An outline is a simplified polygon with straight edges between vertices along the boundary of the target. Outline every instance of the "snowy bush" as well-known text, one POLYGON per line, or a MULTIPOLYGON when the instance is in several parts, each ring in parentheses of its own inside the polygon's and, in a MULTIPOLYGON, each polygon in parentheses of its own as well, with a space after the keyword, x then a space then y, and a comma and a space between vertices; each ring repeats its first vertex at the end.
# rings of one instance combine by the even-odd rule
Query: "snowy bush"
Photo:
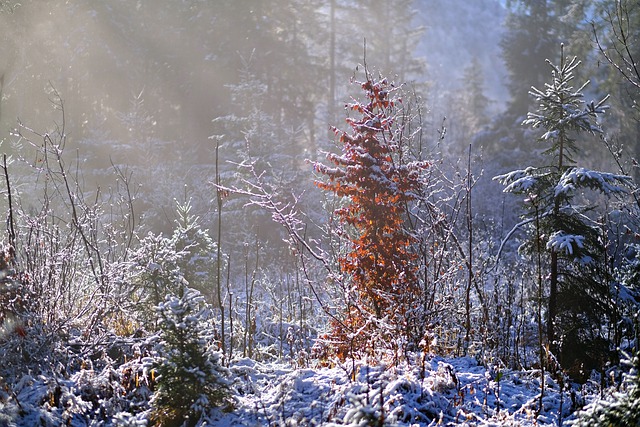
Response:
POLYGON ((35 308, 39 304, 35 300, 36 295, 32 290, 34 283, 27 274, 15 272, 15 254, 13 248, 9 245, 4 245, 0 250, 0 378, 4 377, 9 381, 15 381, 25 374, 38 374, 49 371, 55 364, 60 362, 61 356, 59 337, 54 328, 44 323, 42 317, 35 308))

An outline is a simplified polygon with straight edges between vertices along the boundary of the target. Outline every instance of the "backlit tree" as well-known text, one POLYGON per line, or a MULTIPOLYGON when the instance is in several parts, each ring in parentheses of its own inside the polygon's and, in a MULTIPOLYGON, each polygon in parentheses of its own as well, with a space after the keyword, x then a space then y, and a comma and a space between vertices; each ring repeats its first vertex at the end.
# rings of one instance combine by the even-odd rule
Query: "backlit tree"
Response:
POLYGON ((632 182, 628 176, 590 170, 577 166, 573 156, 579 154, 586 141, 585 135, 602 133, 597 118, 607 110, 606 97, 598 102, 585 102, 582 95, 588 81, 577 89, 573 88, 574 70, 580 63, 576 57, 567 58, 562 47, 560 66, 547 61, 552 70, 552 82, 545 84, 544 90, 533 88, 530 93, 539 105, 535 112, 530 112, 523 124, 543 131, 537 141, 546 148, 544 152, 551 161, 548 165, 517 170, 494 178, 506 186, 504 191, 525 196, 526 206, 530 209, 521 225, 536 223, 522 249, 528 249, 534 252, 544 251, 548 272, 548 295, 546 307, 546 338, 551 350, 563 352, 560 357, 569 363, 575 358, 581 363, 586 361, 587 343, 598 343, 597 331, 591 326, 605 318, 616 318, 615 306, 611 297, 610 278, 604 265, 606 252, 603 229, 593 212, 595 208, 594 198, 600 193, 606 197, 622 196, 632 182))
POLYGON ((398 88, 386 80, 374 81, 369 74, 361 86, 366 95, 365 101, 351 103, 346 107, 360 118, 346 118, 352 132, 345 132, 334 129, 342 146, 342 154, 329 153, 327 158, 336 167, 315 163, 315 170, 328 179, 316 184, 322 189, 332 192, 342 199, 342 204, 335 212, 347 242, 346 248, 339 256, 339 264, 345 291, 346 308, 334 318, 331 338, 337 341, 336 352, 340 358, 358 352, 371 353, 374 348, 385 348, 397 351, 409 344, 417 344, 424 334, 419 313, 421 290, 418 281, 416 255, 413 249, 415 238, 404 229, 409 204, 414 201, 421 186, 421 171, 428 166, 425 162, 404 162, 404 136, 397 107, 400 100, 395 97, 398 88))

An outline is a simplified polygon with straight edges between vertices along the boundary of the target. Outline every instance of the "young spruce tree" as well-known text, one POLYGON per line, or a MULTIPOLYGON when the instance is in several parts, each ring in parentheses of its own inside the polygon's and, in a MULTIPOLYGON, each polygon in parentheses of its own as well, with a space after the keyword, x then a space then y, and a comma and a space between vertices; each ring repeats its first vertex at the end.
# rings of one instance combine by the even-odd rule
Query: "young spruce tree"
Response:
MULTIPOLYGON (((506 186, 504 191, 524 195, 528 211, 522 224, 538 224, 539 230, 531 229, 529 240, 521 247, 535 252, 537 247, 545 251, 548 285, 546 305, 546 341, 552 351, 567 350, 581 351, 596 338, 598 327, 614 309, 609 288, 609 279, 603 266, 605 251, 601 227, 587 216, 594 206, 589 206, 590 201, 580 199, 587 190, 594 190, 608 196, 623 193, 630 182, 630 177, 589 170, 576 166, 573 156, 580 152, 578 143, 584 134, 597 134, 602 132, 596 118, 606 110, 606 97, 597 103, 585 103, 582 92, 589 82, 585 83, 576 90, 572 86, 573 72, 580 63, 576 58, 566 58, 562 46, 560 66, 548 62, 552 70, 552 81, 542 90, 532 88, 531 94, 538 104, 537 110, 529 114, 523 124, 544 131, 537 141, 546 146, 545 153, 551 161, 547 165, 517 170, 494 178, 506 186), (540 235, 541 245, 536 242, 536 235, 540 235)), ((583 363, 583 354, 573 356, 567 363, 583 363)))
MULTIPOLYGON (((189 286, 208 296, 212 294, 211 285, 215 276, 215 268, 218 262, 217 251, 217 245, 210 236, 209 230, 202 228, 199 217, 191 214, 192 206, 190 199, 183 203, 177 203, 176 211, 177 215, 175 226, 171 240, 177 253, 182 255, 177 261, 177 265, 189 286)), ((210 303, 214 303, 215 298, 210 296, 210 303)))
POLYGON ((625 361, 631 368, 628 374, 625 374, 624 381, 621 388, 603 398, 594 401, 578 412, 578 417, 568 424, 575 427, 621 426, 636 426, 640 425, 640 353, 636 353, 635 356, 625 361))
POLYGON ((211 408, 229 406, 232 402, 230 387, 229 372, 222 364, 222 354, 218 351, 214 338, 214 332, 209 323, 209 309, 203 308, 204 298, 198 291, 184 286, 180 296, 168 295, 164 302, 158 305, 157 309, 161 318, 161 340, 159 348, 159 357, 154 360, 152 368, 157 372, 156 388, 150 403, 154 410, 152 414, 153 421, 162 426, 194 426, 211 408))

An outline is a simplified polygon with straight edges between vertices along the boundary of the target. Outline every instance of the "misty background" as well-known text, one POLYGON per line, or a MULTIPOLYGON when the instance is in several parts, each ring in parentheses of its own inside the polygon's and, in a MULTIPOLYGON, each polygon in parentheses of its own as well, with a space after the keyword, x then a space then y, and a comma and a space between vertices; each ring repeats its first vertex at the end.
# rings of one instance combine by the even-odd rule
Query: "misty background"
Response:
MULTIPOLYGON (((313 186, 312 168, 304 160, 323 158, 323 151, 336 150, 330 126, 344 127, 344 104, 355 91, 349 80, 361 74, 364 66, 410 88, 424 113, 425 157, 438 150, 453 160, 466 157, 472 143, 475 173, 487 177, 478 184, 479 191, 492 195, 479 198, 479 212, 488 216, 505 215, 500 187, 489 180, 533 153, 523 142, 520 123, 527 110, 528 87, 537 83, 535 74, 514 78, 505 55, 505 39, 519 51, 518 65, 548 75, 544 60, 549 51, 535 51, 542 41, 526 35, 531 47, 517 45, 519 27, 506 19, 519 9, 499 1, 376 0, 332 1, 303 0, 179 1, 80 0, 72 2, 3 1, 0 16, 0 135, 3 151, 13 156, 17 190, 29 193, 29 173, 21 184, 18 165, 36 167, 38 162, 23 131, 13 132, 21 125, 42 134, 64 127, 66 156, 76 166, 88 192, 114 187, 114 168, 131 179, 140 229, 167 232, 174 227, 176 201, 191 201, 193 212, 210 229, 216 213, 216 141, 221 184, 234 186, 244 173, 237 165, 249 161, 255 162, 279 192, 296 194, 310 221, 323 221, 322 196, 313 186), (439 139, 446 127, 446 139, 439 139)), ((246 200, 232 195, 224 204, 224 247, 239 247, 255 239, 278 248, 282 233, 265 213, 245 206, 246 200)), ((576 20, 585 26, 587 10, 576 20)), ((589 40, 582 40, 575 49, 587 45, 593 50, 589 40)), ((606 156, 590 155, 594 163, 606 156)), ((598 82, 590 88, 599 92, 598 82)))

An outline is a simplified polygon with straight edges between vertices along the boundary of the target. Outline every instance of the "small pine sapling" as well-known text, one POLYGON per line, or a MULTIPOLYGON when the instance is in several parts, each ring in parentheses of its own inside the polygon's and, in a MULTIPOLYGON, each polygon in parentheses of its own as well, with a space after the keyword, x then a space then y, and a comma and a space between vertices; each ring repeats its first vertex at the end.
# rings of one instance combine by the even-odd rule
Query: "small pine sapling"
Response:
POLYGON ((551 161, 548 165, 517 170, 493 178, 505 185, 504 191, 525 196, 525 204, 529 209, 521 223, 515 227, 535 224, 521 249, 534 254, 542 248, 548 280, 548 290, 546 302, 546 342, 552 352, 561 351, 560 359, 567 368, 578 367, 587 362, 587 356, 582 349, 586 347, 586 340, 594 340, 591 332, 593 324, 611 315, 614 309, 609 293, 609 278, 604 267, 603 255, 606 250, 603 243, 601 226, 588 216, 595 206, 587 197, 594 192, 609 197, 625 194, 632 179, 627 176, 589 170, 577 166, 574 157, 580 150, 578 136, 603 133, 596 119, 607 110, 606 97, 598 102, 585 103, 582 92, 589 82, 576 89, 572 86, 575 70, 580 64, 576 57, 566 58, 563 46, 560 66, 548 62, 552 70, 552 82, 546 84, 544 90, 533 88, 530 93, 538 103, 537 111, 529 113, 523 124, 543 131, 537 141, 546 147, 544 152, 551 161))
POLYGON ((159 346, 159 357, 152 363, 156 374, 156 388, 150 403, 153 409, 152 420, 161 425, 174 425, 193 426, 213 408, 229 408, 233 403, 229 379, 230 373, 222 364, 222 355, 217 349, 214 339, 214 331, 209 322, 210 311, 203 306, 204 298, 197 290, 184 287, 181 296, 167 296, 164 302, 157 307, 160 316, 161 340, 159 346))
POLYGON ((166 295, 178 293, 184 279, 180 266, 183 261, 184 253, 176 249, 175 241, 160 235, 149 232, 140 242, 139 247, 132 251, 130 256, 131 264, 129 294, 131 309, 135 316, 135 321, 147 330, 157 330, 158 316, 155 307, 164 301, 166 295))
POLYGON ((171 241, 174 245, 177 253, 182 255, 176 264, 190 287, 204 293, 210 290, 210 284, 214 277, 217 260, 217 245, 211 237, 209 231, 201 226, 200 218, 191 213, 192 208, 191 199, 183 203, 178 203, 176 209, 177 217, 171 241))

